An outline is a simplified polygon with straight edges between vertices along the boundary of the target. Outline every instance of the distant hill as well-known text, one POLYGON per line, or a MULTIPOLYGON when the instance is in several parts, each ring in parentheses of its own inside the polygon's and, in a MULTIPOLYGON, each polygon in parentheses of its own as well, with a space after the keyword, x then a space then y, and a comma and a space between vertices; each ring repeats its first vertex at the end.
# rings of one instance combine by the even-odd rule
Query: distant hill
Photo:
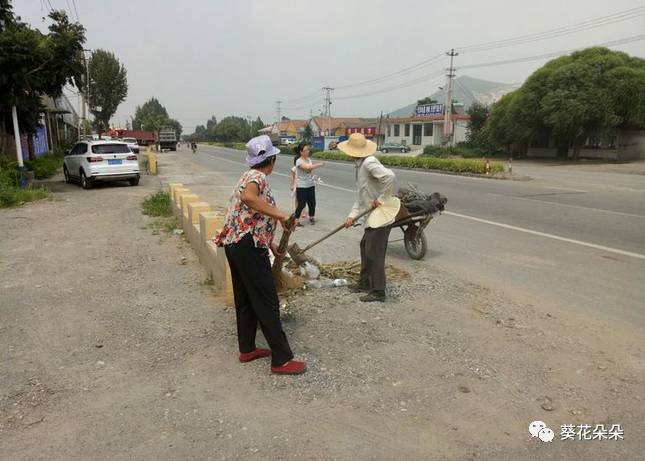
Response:
MULTIPOLYGON (((520 87, 522 84, 508 84, 504 83, 487 81, 467 76, 461 76, 455 79, 453 94, 453 98, 464 105, 466 111, 476 101, 489 105, 498 100, 504 95, 520 87)), ((416 101, 411 104, 388 114, 391 117, 407 117, 414 113, 416 106, 416 101)), ((442 104, 445 99, 445 90, 439 90, 429 96, 442 104)), ((421 99, 425 96, 421 96, 417 99, 421 99)))

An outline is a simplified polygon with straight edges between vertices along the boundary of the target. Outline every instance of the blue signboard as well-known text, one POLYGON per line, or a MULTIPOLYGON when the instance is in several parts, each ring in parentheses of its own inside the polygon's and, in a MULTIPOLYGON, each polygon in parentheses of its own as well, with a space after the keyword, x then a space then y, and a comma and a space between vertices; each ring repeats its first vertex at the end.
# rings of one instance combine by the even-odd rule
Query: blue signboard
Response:
POLYGON ((443 115, 444 104, 429 104, 427 105, 418 105, 416 108, 415 115, 420 116, 443 115))

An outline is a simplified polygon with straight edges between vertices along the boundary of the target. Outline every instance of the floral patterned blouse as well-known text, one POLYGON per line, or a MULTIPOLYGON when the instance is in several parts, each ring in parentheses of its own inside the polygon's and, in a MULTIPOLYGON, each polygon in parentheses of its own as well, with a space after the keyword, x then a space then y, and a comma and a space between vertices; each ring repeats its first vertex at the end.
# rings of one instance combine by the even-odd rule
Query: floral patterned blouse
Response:
POLYGON ((257 247, 269 248, 273 240, 276 227, 277 220, 250 208, 242 202, 241 197, 242 192, 249 183, 257 183, 261 198, 267 201, 270 206, 276 206, 276 204, 265 174, 255 169, 250 169, 242 175, 235 188, 230 200, 225 223, 219 234, 214 237, 213 241, 218 246, 230 245, 238 242, 247 234, 251 233, 257 247))

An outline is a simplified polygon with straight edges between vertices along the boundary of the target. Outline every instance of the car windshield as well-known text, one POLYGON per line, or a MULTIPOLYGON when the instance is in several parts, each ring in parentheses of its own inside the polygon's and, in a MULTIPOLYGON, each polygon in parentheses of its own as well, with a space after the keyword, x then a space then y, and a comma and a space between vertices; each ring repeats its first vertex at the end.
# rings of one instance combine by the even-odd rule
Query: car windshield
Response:
POLYGON ((101 144, 92 146, 92 152, 96 154, 122 153, 129 153, 130 151, 129 147, 124 144, 101 144))
POLYGON ((134 138, 124 138, 123 141, 129 143, 135 143, 138 141, 134 138))

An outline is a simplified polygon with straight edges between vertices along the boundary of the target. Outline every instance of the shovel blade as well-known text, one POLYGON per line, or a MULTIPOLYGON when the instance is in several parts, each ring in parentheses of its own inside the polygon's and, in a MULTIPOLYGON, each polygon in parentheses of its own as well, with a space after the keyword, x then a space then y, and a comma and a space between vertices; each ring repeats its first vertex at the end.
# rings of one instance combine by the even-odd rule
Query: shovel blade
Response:
POLYGON ((292 260, 298 265, 300 265, 307 261, 307 259, 302 250, 297 243, 294 243, 288 247, 288 253, 292 260))

